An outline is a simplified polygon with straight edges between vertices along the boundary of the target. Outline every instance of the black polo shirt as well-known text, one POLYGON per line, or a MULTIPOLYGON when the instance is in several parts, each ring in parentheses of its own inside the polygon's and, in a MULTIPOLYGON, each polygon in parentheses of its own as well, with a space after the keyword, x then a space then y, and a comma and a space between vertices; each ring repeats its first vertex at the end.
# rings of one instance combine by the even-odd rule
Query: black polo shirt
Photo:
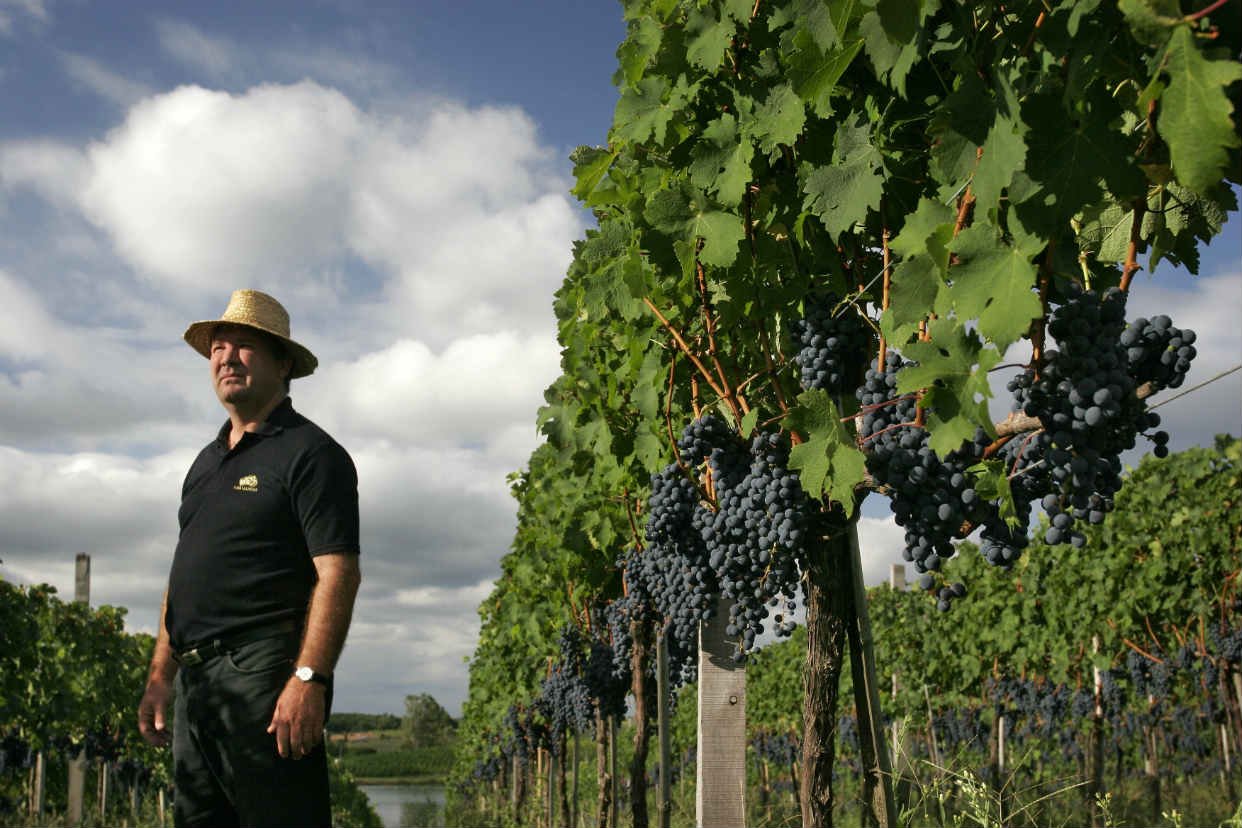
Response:
POLYGON ((246 432, 234 448, 227 447, 231 423, 225 422, 216 439, 201 451, 185 478, 179 515, 180 534, 170 574, 166 623, 173 649, 181 649, 280 621, 304 618, 316 575, 312 557, 337 552, 357 554, 360 550, 357 474, 350 456, 324 431, 295 411, 287 397, 255 432, 246 432))

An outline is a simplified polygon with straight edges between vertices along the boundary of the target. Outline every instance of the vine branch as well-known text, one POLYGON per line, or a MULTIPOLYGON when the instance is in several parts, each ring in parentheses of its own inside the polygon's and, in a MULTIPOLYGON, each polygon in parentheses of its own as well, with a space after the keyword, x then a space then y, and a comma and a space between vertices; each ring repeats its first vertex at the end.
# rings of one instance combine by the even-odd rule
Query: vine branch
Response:
POLYGON ((1141 197, 1134 200, 1134 211, 1127 248, 1127 253, 1120 286, 1121 291, 1127 293, 1133 277, 1140 268, 1137 262, 1138 247, 1141 240, 1141 231, 1144 214, 1146 210, 1146 199, 1141 197))
POLYGON ((714 381, 712 375, 693 351, 679 332, 656 306, 649 297, 644 297, 643 301, 670 333, 680 349, 688 357, 711 388, 721 397, 727 400, 733 406, 733 402, 714 381))

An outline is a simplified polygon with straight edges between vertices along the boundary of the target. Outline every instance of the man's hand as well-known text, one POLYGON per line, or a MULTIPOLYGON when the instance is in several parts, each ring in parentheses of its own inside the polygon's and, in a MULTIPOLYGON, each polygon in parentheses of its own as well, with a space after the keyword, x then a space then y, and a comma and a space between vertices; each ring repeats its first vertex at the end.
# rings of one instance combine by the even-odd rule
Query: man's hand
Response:
POLYGON ((171 683, 158 679, 151 679, 147 684, 138 708, 138 721, 140 733, 149 744, 155 747, 166 747, 171 740, 171 734, 166 726, 166 717, 167 703, 171 693, 171 683))
POLYGON ((278 699, 274 713, 266 732, 276 736, 278 753, 283 758, 302 759, 321 742, 324 724, 326 687, 316 682, 304 682, 295 677, 291 677, 278 699))

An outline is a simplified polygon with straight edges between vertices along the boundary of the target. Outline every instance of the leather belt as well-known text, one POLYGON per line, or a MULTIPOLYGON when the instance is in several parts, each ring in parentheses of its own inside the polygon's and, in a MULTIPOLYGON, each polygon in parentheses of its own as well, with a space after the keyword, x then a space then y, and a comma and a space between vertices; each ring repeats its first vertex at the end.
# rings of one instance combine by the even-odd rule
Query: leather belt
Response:
POLYGON ((195 667, 211 659, 249 643, 285 635, 301 630, 302 624, 301 620, 290 619, 278 623, 254 628, 179 651, 173 651, 173 657, 181 666, 195 667))

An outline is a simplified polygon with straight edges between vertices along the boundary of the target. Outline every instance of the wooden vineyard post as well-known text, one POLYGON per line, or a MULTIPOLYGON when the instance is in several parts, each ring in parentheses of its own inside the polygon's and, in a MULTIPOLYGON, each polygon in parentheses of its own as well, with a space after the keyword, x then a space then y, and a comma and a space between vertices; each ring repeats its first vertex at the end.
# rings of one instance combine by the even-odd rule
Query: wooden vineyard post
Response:
MULTIPOLYGON (((1144 771, 1148 789, 1151 793, 1153 806, 1150 814, 1151 824, 1158 824, 1162 813, 1161 781, 1159 772, 1157 748, 1158 744, 1158 731, 1154 722, 1144 728, 1144 771)), ((1148 694, 1149 711, 1155 708, 1155 695, 1148 694)))
POLYGON ((856 520, 848 527, 853 603, 853 613, 846 630, 848 638, 858 724, 858 733, 863 765, 865 800, 864 812, 869 823, 882 828, 895 828, 897 820, 892 784, 892 768, 881 714, 872 635, 863 582, 856 520))
POLYGON ((1222 764, 1220 775, 1224 795, 1227 801, 1232 802, 1234 798, 1232 782, 1232 768, 1227 725, 1222 722, 1219 726, 1220 743, 1222 750, 1222 764))
MULTIPOLYGON (((87 764, 83 754, 69 760, 67 772, 67 806, 66 823, 71 826, 77 826, 82 824, 84 812, 85 777, 87 764)), ((90 579, 90 555, 78 554, 75 560, 75 602, 89 605, 90 579)))
POLYGON ((569 828, 577 828, 579 819, 579 770, 580 758, 579 754, 580 744, 580 733, 575 729, 572 751, 573 768, 572 773, 572 795, 569 828))
POLYGON ((571 816, 571 811, 569 799, 570 790, 567 764, 570 760, 570 751, 567 733, 562 733, 559 742, 559 755, 557 763, 557 773, 559 820, 560 824, 566 828, 572 827, 571 816))
POLYGON ((41 823, 44 809, 45 791, 45 778, 46 764, 44 751, 38 751, 35 756, 34 763, 30 770, 30 790, 29 813, 36 823, 41 823))
POLYGON ((102 760, 99 764, 98 791, 98 799, 100 820, 102 824, 107 824, 106 816, 107 802, 109 792, 108 777, 108 763, 102 760))
POLYGON ((608 732, 609 750, 611 799, 609 805, 609 824, 615 828, 619 825, 619 789, 618 766, 616 722, 615 718, 609 717, 608 732))
POLYGON ((733 661, 734 643, 725 639, 725 629, 728 623, 729 605, 720 602, 710 622, 700 622, 699 684, 698 690, 696 825, 700 828, 742 828, 745 823, 745 698, 746 680, 745 667, 733 661))
POLYGON ((166 824, 166 788, 162 784, 158 792, 158 817, 160 828, 165 828, 166 824))
POLYGON ((929 746, 930 752, 936 775, 938 776, 943 766, 942 767, 934 725, 934 713, 931 702, 928 687, 924 683, 923 690, 928 712, 928 724, 929 746))
POLYGON ((607 828, 612 798, 611 776, 608 763, 609 751, 608 727, 597 703, 595 713, 596 768, 597 784, 596 817, 596 828, 607 828))
MULTIPOLYGON (((1093 666, 1094 706, 1089 770, 1090 780, 1087 789, 1089 814, 1092 828, 1100 828, 1103 823, 1103 816, 1098 805, 1098 799, 1103 793, 1103 748, 1104 742, 1102 696, 1102 676, 1098 667, 1093 666)), ((1093 653, 1098 654, 1100 645, 1099 636, 1092 636, 1093 653)))
POLYGON ((545 826, 544 797, 543 793, 544 775, 543 752, 542 748, 536 747, 536 760, 532 782, 533 806, 537 826, 545 826))
MULTIPOLYGON (((908 726, 903 727, 903 723, 895 720, 891 726, 891 749, 898 782, 895 792, 895 802, 899 808, 905 805, 909 797, 910 781, 913 777, 910 759, 909 730, 908 726)), ((905 567, 901 564, 892 564, 890 571, 890 588, 895 592, 906 592, 905 567)), ((892 676, 891 698, 894 702, 894 710, 899 688, 899 675, 895 671, 892 676)))
POLYGON ((517 819, 518 795, 520 784, 521 770, 516 750, 511 760, 511 764, 512 768, 510 780, 511 787, 510 792, 510 806, 515 820, 517 819))
POLYGON ((661 627, 657 640, 657 732, 659 756, 659 770, 657 812, 658 828, 670 828, 671 813, 670 760, 668 709, 669 680, 668 671, 667 624, 661 627))
POLYGON ((546 823, 550 828, 556 828, 557 822, 557 787, 556 782, 558 777, 557 767, 561 762, 561 757, 558 757, 555 750, 550 750, 548 754, 547 774, 546 823))

